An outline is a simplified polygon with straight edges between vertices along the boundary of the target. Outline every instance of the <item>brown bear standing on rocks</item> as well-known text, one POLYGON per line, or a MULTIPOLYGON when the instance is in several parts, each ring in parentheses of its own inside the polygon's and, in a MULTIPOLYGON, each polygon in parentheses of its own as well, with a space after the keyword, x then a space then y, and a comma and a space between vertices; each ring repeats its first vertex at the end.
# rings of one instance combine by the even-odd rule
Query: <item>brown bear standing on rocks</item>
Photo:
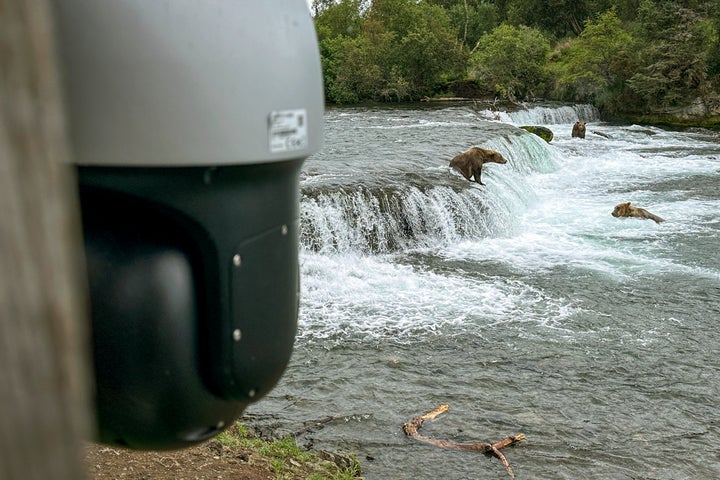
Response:
POLYGON ((487 162, 503 164, 507 162, 500 153, 492 150, 476 147, 471 147, 470 149, 454 157, 450 162, 450 166, 460 172, 467 180, 472 181, 470 178, 474 176, 475 182, 481 185, 485 185, 481 180, 481 172, 483 164, 487 162))
POLYGON ((582 121, 577 121, 574 125, 572 129, 572 137, 574 138, 578 137, 579 138, 585 138, 586 128, 586 122, 582 121))
POLYGON ((647 211, 647 210, 633 206, 630 202, 626 202, 617 205, 613 211, 611 216, 618 217, 633 217, 645 219, 651 219, 658 223, 664 222, 664 219, 647 211))

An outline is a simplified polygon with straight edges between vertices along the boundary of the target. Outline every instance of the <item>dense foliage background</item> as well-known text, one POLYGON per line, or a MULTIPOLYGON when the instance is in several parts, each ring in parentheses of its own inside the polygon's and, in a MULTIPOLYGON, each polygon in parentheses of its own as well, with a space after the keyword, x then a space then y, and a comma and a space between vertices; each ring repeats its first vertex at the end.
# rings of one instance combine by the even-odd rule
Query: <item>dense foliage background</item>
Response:
POLYGON ((698 98, 717 96, 720 79, 720 0, 415 0, 313 0, 313 14, 320 43, 327 101, 331 103, 355 103, 367 100, 382 101, 404 101, 440 96, 491 97, 514 101, 534 100, 541 98, 592 103, 605 112, 659 112, 675 107, 688 105, 698 98))

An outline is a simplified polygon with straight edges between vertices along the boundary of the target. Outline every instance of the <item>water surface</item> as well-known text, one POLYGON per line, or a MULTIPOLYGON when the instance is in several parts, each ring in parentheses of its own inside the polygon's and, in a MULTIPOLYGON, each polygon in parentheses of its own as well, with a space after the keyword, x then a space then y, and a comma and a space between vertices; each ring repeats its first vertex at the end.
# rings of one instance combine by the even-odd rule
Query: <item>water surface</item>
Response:
POLYGON ((300 430, 307 421, 338 414, 343 418, 303 434, 297 441, 315 448, 356 452, 368 479, 509 478, 499 461, 479 454, 438 449, 405 437, 400 426, 413 416, 449 403, 450 410, 421 430, 427 435, 461 441, 496 441, 510 434, 525 433, 528 440, 505 451, 518 478, 687 479, 720 477, 720 333, 720 135, 706 130, 669 131, 654 127, 603 123, 592 106, 537 106, 516 112, 477 111, 467 104, 440 107, 331 109, 326 113, 325 147, 305 163, 301 180, 302 290, 299 330, 292 361, 278 387, 247 411, 247 421, 275 428, 281 434, 300 430), (484 166, 483 187, 470 183, 447 166, 452 157, 474 145, 500 151, 509 163, 484 166), (611 217, 615 204, 630 201, 666 219, 666 223, 611 217), (544 125, 556 136, 549 144, 517 127, 523 125, 544 125), (579 118, 588 122, 586 139, 571 139, 572 124, 579 118))

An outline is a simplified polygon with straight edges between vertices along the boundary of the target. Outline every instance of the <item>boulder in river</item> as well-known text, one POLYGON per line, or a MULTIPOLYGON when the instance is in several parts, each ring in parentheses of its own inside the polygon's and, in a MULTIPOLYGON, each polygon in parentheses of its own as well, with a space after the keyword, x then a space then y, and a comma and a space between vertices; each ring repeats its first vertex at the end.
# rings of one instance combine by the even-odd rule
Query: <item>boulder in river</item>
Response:
POLYGON ((521 128, 544 139, 546 142, 550 143, 554 136, 553 132, 549 129, 545 127, 541 126, 521 126, 521 128))

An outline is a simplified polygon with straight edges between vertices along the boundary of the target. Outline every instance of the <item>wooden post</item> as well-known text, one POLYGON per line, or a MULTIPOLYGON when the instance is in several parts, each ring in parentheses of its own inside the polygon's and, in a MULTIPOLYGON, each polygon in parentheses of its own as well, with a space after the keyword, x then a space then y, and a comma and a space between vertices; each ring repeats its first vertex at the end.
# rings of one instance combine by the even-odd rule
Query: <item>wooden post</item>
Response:
POLYGON ((53 40, 51 12, 47 0, 0 0, 0 479, 79 479, 86 476, 82 457, 82 443, 90 429, 88 322, 85 279, 76 189, 68 157, 53 40))

